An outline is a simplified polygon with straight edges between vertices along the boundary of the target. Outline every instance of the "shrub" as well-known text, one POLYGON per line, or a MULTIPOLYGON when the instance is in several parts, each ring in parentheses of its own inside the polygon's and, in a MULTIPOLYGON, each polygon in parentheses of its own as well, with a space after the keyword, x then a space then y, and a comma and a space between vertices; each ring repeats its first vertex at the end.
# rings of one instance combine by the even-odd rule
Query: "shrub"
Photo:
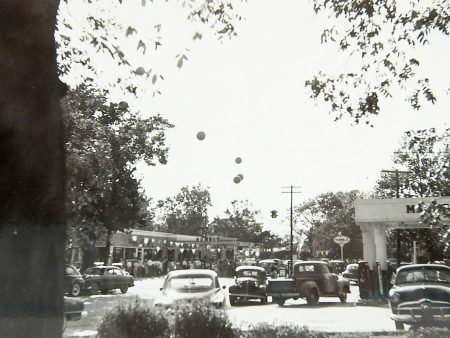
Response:
POLYGON ((224 310, 217 310, 211 307, 207 307, 194 303, 193 305, 180 308, 174 314, 174 333, 176 338, 197 338, 201 337, 230 338, 239 337, 239 334, 233 330, 232 326, 224 310))
POLYGON ((259 324, 251 328, 247 333, 246 337, 249 338, 324 338, 329 337, 324 333, 317 332, 311 331, 305 327, 294 326, 286 324, 281 324, 279 325, 264 323, 263 324, 259 324))
POLYGON ((417 328, 410 330, 409 329, 408 335, 409 337, 418 338, 426 338, 445 337, 449 337, 450 335, 449 329, 441 327, 417 327, 417 328))
POLYGON ((135 303, 127 306, 123 305, 119 305, 106 314, 103 318, 98 328, 98 332, 97 337, 102 338, 150 338, 148 337, 164 338, 170 336, 169 325, 168 321, 161 312, 157 311, 142 304, 140 300, 136 299, 135 303))

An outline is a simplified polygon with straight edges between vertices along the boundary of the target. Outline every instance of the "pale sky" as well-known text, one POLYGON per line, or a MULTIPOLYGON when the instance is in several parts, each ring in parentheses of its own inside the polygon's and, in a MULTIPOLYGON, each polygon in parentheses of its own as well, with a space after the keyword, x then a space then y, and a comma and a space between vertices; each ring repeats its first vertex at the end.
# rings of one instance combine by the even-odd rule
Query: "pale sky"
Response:
MULTIPOLYGON (((344 71, 351 68, 352 59, 338 52, 336 45, 320 45, 321 27, 327 23, 327 18, 315 16, 310 1, 286 0, 250 0, 243 8, 244 21, 238 25, 238 37, 218 43, 210 34, 205 34, 203 39, 194 43, 186 39, 184 26, 178 25, 174 13, 166 10, 167 17, 152 17, 152 25, 163 19, 173 23, 165 30, 164 24, 161 34, 180 48, 189 47, 188 60, 181 69, 177 69, 175 55, 157 60, 165 79, 160 88, 163 95, 152 98, 151 90, 130 104, 140 110, 152 113, 159 112, 177 127, 167 133, 167 142, 170 147, 168 164, 149 168, 140 165, 139 175, 148 194, 155 200, 175 195, 183 186, 201 184, 210 188, 213 205, 210 210, 210 217, 221 215, 234 199, 249 200, 261 213, 265 228, 280 233, 286 233, 290 228, 284 220, 288 215, 289 195, 281 193, 283 186, 301 186, 302 194, 294 195, 294 202, 299 203, 322 193, 353 190, 368 191, 372 189, 381 170, 392 168, 392 152, 398 147, 403 131, 433 127, 448 127, 450 99, 446 92, 450 77, 450 70, 447 63, 450 58, 448 39, 434 39, 430 48, 418 51, 422 62, 421 67, 436 85, 438 102, 435 106, 426 104, 417 113, 399 96, 382 104, 382 115, 373 118, 374 128, 352 125, 351 120, 333 122, 324 105, 313 103, 303 83, 319 70, 344 71), (197 131, 204 131, 207 137, 202 142, 196 139, 197 131), (234 184, 233 179, 239 173, 245 177, 239 184, 234 184), (278 210, 279 218, 269 218, 272 209, 278 210), (238 156, 242 158, 242 164, 236 164, 234 160, 238 156)), ((148 23, 148 15, 141 20, 148 23)))

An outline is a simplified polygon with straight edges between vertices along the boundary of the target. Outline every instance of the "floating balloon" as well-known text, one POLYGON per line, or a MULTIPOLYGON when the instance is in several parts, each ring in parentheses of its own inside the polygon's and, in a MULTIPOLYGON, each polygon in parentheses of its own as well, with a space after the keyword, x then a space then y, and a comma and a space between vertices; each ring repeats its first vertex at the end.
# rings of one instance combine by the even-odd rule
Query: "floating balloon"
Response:
POLYGON ((241 180, 242 179, 238 176, 236 176, 237 177, 234 177, 233 181, 235 182, 233 183, 239 184, 241 180))
POLYGON ((196 136, 198 140, 204 140, 206 136, 206 135, 203 131, 199 131, 201 132, 198 132, 196 136))
POLYGON ((243 160, 239 157, 238 156, 235 160, 235 163, 240 164, 242 161, 243 160))

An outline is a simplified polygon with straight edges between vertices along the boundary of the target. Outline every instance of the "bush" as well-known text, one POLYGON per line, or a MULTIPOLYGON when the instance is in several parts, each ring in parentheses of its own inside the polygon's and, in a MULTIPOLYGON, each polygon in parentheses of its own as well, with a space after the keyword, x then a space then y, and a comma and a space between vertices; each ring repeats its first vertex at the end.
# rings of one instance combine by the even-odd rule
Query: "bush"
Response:
POLYGON ((140 300, 136 299, 135 303, 127 306, 123 305, 119 305, 104 316, 98 328, 98 332, 97 337, 102 338, 150 338, 148 337, 164 338, 170 336, 169 325, 168 321, 161 312, 157 311, 142 304, 140 300))
POLYGON ((329 337, 324 333, 317 332, 311 331, 305 327, 294 326, 286 324, 281 324, 279 325, 264 323, 251 328, 247 333, 246 337, 249 338, 324 338, 329 337))
POLYGON ((224 310, 217 310, 211 307, 206 307, 195 303, 189 307, 182 307, 174 313, 174 329, 175 337, 180 338, 200 338, 198 337, 230 338, 239 337, 239 334, 233 330, 232 326, 224 310))
POLYGON ((418 338, 426 338, 445 337, 449 337, 450 335, 449 329, 441 327, 417 327, 416 329, 410 330, 409 329, 408 335, 409 337, 418 338))

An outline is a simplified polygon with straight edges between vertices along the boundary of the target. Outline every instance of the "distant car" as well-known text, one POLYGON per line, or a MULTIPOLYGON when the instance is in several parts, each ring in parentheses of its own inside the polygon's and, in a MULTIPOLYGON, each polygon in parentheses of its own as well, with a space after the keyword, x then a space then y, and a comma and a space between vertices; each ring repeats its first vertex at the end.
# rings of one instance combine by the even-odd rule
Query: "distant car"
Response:
POLYGON ((191 303, 202 303, 209 306, 210 305, 216 308, 224 308, 225 302, 225 296, 222 290, 226 286, 220 287, 216 271, 204 269, 189 269, 187 270, 173 270, 166 275, 163 286, 160 290, 161 294, 156 299, 154 303, 155 307, 171 308, 191 303))
POLYGON ((66 264, 65 267, 65 290, 70 296, 75 297, 79 296, 84 288, 85 282, 84 284, 84 280, 82 276, 76 267, 72 265, 66 264))
POLYGON ((346 264, 342 261, 338 260, 331 260, 329 263, 329 268, 332 273, 340 274, 345 271, 346 268, 346 264))
POLYGON ((65 330, 67 323, 67 321, 73 321, 80 320, 83 315, 84 305, 84 301, 81 299, 74 298, 68 297, 64 297, 64 308, 63 327, 63 331, 65 330))
POLYGON ((359 282, 358 273, 358 264, 348 264, 345 270, 342 274, 342 276, 350 281, 357 283, 359 282))
POLYGON ((432 264, 414 264, 404 266, 397 269, 392 281, 392 287, 389 293, 389 303, 392 313, 391 318, 395 321, 395 325, 398 330, 404 330, 404 324, 420 326, 450 326, 450 268, 444 265, 432 264))
POLYGON ((277 263, 275 260, 271 259, 263 259, 265 260, 260 260, 258 263, 259 266, 263 268, 266 272, 266 275, 270 275, 273 271, 273 270, 277 271, 277 263))
POLYGON ((229 287, 229 297, 230 305, 234 306, 239 300, 257 299, 261 300, 261 304, 267 304, 266 277, 266 273, 264 268, 255 266, 238 266, 235 271, 235 285, 229 287))
POLYGON ((102 293, 106 293, 110 290, 116 289, 120 289, 122 293, 126 293, 128 290, 128 288, 134 286, 134 278, 130 275, 124 273, 121 269, 114 266, 95 266, 85 270, 83 277, 85 281, 85 288, 93 294, 97 294, 101 291, 102 293))

